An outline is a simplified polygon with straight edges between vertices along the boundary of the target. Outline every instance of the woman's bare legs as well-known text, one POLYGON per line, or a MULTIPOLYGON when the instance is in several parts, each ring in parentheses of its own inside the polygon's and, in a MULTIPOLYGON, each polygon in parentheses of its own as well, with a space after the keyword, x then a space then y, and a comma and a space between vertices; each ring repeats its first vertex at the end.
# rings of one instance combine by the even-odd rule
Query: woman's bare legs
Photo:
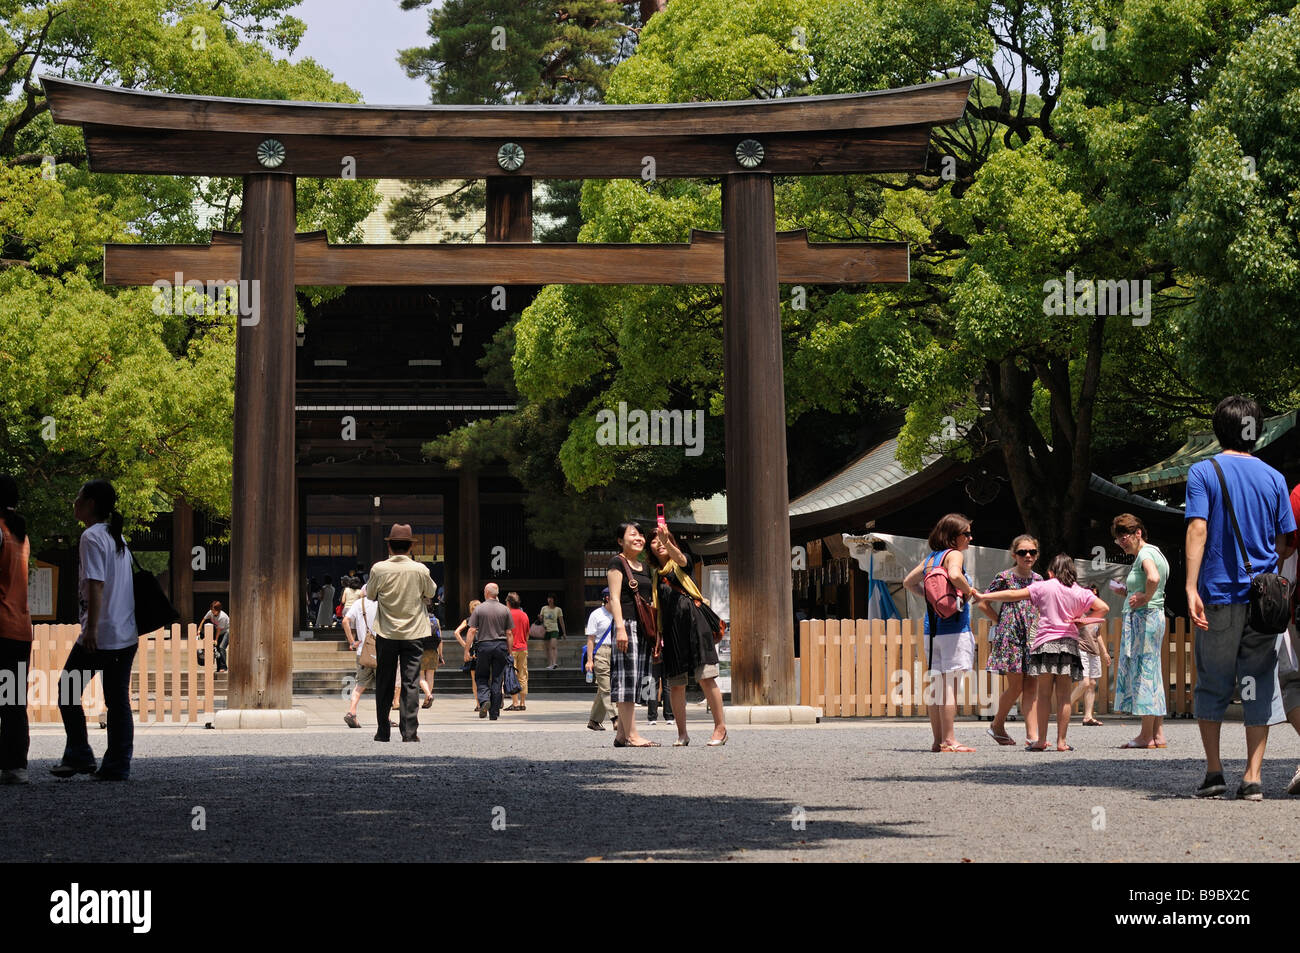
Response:
MULTIPOLYGON (((725 721, 722 692, 715 678, 704 678, 699 680, 699 684, 708 703, 714 722, 714 729, 711 736, 711 740, 720 740, 725 737, 727 733, 725 721)), ((684 722, 685 702, 680 710, 682 714, 678 716, 684 722)), ((677 707, 677 699, 674 695, 673 702, 675 712, 680 711, 677 707)), ((679 722, 679 733, 684 733, 685 729, 684 724, 679 722)))

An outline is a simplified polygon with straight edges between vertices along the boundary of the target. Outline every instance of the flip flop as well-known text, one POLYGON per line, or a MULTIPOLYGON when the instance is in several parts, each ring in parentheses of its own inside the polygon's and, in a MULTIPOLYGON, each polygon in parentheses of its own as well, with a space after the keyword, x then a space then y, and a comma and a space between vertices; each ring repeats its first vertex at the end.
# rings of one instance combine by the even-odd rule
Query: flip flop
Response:
POLYGON ((1042 752, 1048 750, 1048 745, 1031 745, 1027 744, 1024 748, 1025 751, 1030 752, 1042 752))
POLYGON ((1063 747, 1059 746, 1059 745, 1055 747, 1055 750, 1059 752, 1071 752, 1076 751, 1074 747, 1068 744, 1063 747))
POLYGON ((1102 722, 1094 718, 1090 720, 1084 720, 1080 723, 1085 726, 1103 726, 1102 722))
POLYGON ((1004 734, 1000 735, 995 733, 991 727, 986 729, 986 734, 995 740, 999 745, 1006 746, 1013 746, 1017 744, 1012 738, 1004 734))
POLYGON ((1149 744, 1145 745, 1137 744, 1131 740, 1117 747, 1120 749, 1149 749, 1157 747, 1161 747, 1154 744, 1149 744))
POLYGON ((952 745, 940 745, 940 751, 944 753, 969 753, 977 751, 973 748, 959 743, 952 745))

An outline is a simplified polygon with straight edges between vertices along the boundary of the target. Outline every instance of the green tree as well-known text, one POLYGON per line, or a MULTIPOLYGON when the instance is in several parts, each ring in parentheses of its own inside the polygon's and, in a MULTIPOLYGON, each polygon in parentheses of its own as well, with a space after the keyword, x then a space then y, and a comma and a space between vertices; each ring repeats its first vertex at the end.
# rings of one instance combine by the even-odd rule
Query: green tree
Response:
MULTIPOLYGON (((636 55, 614 70, 606 98, 612 102, 667 102, 848 92, 921 82, 960 71, 977 75, 965 121, 935 132, 930 168, 924 174, 803 179, 778 183, 778 227, 805 227, 818 239, 907 239, 915 248, 909 286, 816 291, 806 312, 783 310, 789 420, 820 410, 854 412, 877 400, 907 413, 899 456, 912 465, 934 450, 968 457, 994 446, 1003 456, 1025 524, 1050 549, 1078 550, 1084 536, 1083 504, 1098 442, 1117 455, 1134 449, 1122 440, 1098 441, 1098 418, 1122 427, 1136 420, 1151 439, 1168 439, 1209 408, 1221 384, 1188 349, 1189 320, 1216 324, 1198 304, 1204 284, 1223 277, 1193 273, 1192 246, 1180 241, 1179 208, 1201 186, 1187 187, 1211 117, 1194 123, 1234 51, 1288 4, 1214 0, 1020 3, 878 0, 699 0, 670 6, 644 29, 636 55), (1150 281, 1149 315, 1087 313, 1087 304, 1049 314, 1051 281, 1150 281)), ((667 406, 675 394, 720 413, 719 298, 715 289, 548 287, 518 322, 513 365, 521 396, 528 401, 589 399, 571 425, 559 455, 569 484, 581 489, 615 485, 630 477, 623 453, 595 442, 594 410, 633 397, 642 406, 667 406)), ((718 188, 706 182, 657 183, 653 189, 617 180, 583 187, 583 241, 682 241, 693 227, 718 227, 718 188)), ((1279 236, 1288 220, 1286 165, 1276 165, 1277 178, 1262 177, 1274 211, 1252 226, 1272 236, 1280 255, 1239 229, 1251 256, 1277 265, 1270 283, 1254 290, 1276 302, 1295 257, 1279 236)), ((1293 126, 1256 108, 1242 128, 1257 158, 1296 155, 1293 126)), ((1244 347, 1233 388, 1277 396, 1281 390, 1244 347)), ((1279 112, 1289 108, 1286 65, 1266 85, 1279 112)), ((1256 57, 1258 70, 1290 48, 1272 37, 1256 57)), ((1273 322, 1264 340, 1286 341, 1285 326, 1261 306, 1258 320, 1273 322)), ((1258 87, 1243 64, 1237 101, 1258 87)), ((1207 256, 1216 232, 1202 227, 1207 256)), ((1226 88, 1222 115, 1237 108, 1226 88)))
MULTIPOLYGON (((601 101, 611 68, 632 53, 639 30, 638 4, 593 0, 448 0, 430 11, 429 46, 402 49, 398 61, 410 76, 428 80, 432 102, 439 104, 559 104, 601 101)), ((389 211, 395 236, 403 241, 427 226, 435 214, 443 214, 457 224, 484 208, 486 199, 482 181, 459 182, 451 191, 435 189, 429 183, 411 181, 389 211)), ((543 220, 536 236, 541 241, 574 241, 578 227, 579 183, 549 182, 544 184, 535 210, 543 220)), ((478 227, 449 231, 448 240, 468 241, 482 230, 478 227)), ((430 5, 431 0, 400 0, 403 10, 430 5)))
MULTIPOLYGON (((54 125, 38 79, 43 74, 123 86, 195 94, 356 102, 358 96, 309 59, 295 65, 276 55, 294 49, 305 26, 287 13, 293 0, 242 0, 229 4, 151 0, 27 2, 0 0, 0 428, 0 466, 20 479, 36 539, 73 532, 70 502, 82 480, 98 475, 116 482, 127 517, 144 523, 179 497, 218 517, 230 512, 235 317, 228 307, 188 297, 188 314, 158 309, 151 289, 107 289, 101 283, 102 243, 109 241, 202 242, 213 228, 238 229, 240 182, 233 180, 89 174, 80 129, 54 125)), ((373 185, 357 181, 298 181, 299 228, 328 230, 334 240, 356 239, 356 226, 376 205, 373 185)), ((335 292, 309 289, 308 298, 335 292)))

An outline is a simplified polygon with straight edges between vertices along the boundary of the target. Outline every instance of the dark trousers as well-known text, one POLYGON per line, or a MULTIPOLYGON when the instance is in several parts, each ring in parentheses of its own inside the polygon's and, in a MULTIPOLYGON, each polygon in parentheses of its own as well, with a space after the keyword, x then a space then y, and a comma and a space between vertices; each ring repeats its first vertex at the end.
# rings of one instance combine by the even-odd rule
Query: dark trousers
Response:
POLYGON ((653 680, 650 686, 650 696, 647 701, 648 710, 647 714, 648 720, 657 720, 659 705, 662 704, 666 720, 672 720, 674 716, 672 710, 670 700, 670 690, 666 679, 663 675, 663 662, 653 662, 651 666, 651 675, 653 680))
POLYGON ((217 670, 228 669, 227 659, 227 655, 230 636, 230 630, 226 629, 217 636, 215 640, 215 659, 217 670))
POLYGON ((502 706, 503 700, 503 683, 506 666, 510 653, 507 640, 496 640, 474 645, 477 655, 477 666, 476 670, 478 701, 480 705, 489 705, 489 716, 496 719, 502 706))
POLYGON ((104 775, 129 777, 133 748, 133 721, 130 696, 130 678, 137 645, 119 649, 89 651, 78 642, 71 650, 59 680, 59 707, 65 730, 66 738, 63 760, 66 764, 81 766, 94 764, 94 754, 88 740, 85 714, 81 702, 81 695, 97 673, 100 677, 107 713, 107 748, 99 768, 104 775))
POLYGON ((27 679, 30 660, 31 642, 0 638, 0 770, 26 769, 30 741, 27 711, 27 679))
POLYGON ((399 665, 401 674, 401 689, 399 727, 403 739, 415 737, 418 729, 418 712, 420 697, 418 685, 419 665, 423 650, 423 640, 390 639, 376 635, 377 670, 375 684, 378 734, 382 739, 389 736, 389 717, 399 665))

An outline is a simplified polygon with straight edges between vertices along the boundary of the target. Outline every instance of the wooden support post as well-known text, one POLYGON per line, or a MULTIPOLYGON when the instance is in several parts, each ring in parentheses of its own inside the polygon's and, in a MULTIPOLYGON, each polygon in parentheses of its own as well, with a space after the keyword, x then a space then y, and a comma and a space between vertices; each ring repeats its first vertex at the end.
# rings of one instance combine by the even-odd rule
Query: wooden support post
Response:
POLYGON ((194 575, 193 564, 194 528, 193 509, 186 503, 178 499, 174 502, 172 518, 171 585, 171 601, 178 613, 182 624, 196 621, 194 614, 194 575))
POLYGON ((486 181, 486 242, 531 242, 533 238, 532 213, 532 178, 524 176, 489 176, 486 181))
POLYGON ((565 582, 563 591, 557 593, 557 604, 565 610, 565 626, 566 632, 579 639, 583 638, 587 613, 585 598, 585 553, 582 547, 578 547, 565 555, 563 562, 565 582))
MULTIPOLYGON (((724 341, 726 480, 728 504, 728 551, 732 646, 732 698, 735 705, 796 705, 798 701, 793 674, 793 622, 782 339, 777 272, 773 181, 768 174, 739 173, 723 177, 724 258, 724 341)), ((827 698, 839 687, 827 684, 827 698)))
POLYGON ((232 631, 228 708, 235 710, 292 708, 292 646, 294 607, 300 583, 293 574, 296 563, 295 478, 295 297, 294 288, 295 180, 291 175, 253 174, 244 179, 240 282, 256 283, 257 313, 240 317, 237 331, 231 546, 231 601, 232 631))
POLYGON ((462 469, 458 475, 458 534, 456 559, 458 604, 449 613, 448 624, 455 624, 467 613, 469 600, 482 598, 482 582, 479 578, 480 534, 478 474, 475 470, 462 469))

